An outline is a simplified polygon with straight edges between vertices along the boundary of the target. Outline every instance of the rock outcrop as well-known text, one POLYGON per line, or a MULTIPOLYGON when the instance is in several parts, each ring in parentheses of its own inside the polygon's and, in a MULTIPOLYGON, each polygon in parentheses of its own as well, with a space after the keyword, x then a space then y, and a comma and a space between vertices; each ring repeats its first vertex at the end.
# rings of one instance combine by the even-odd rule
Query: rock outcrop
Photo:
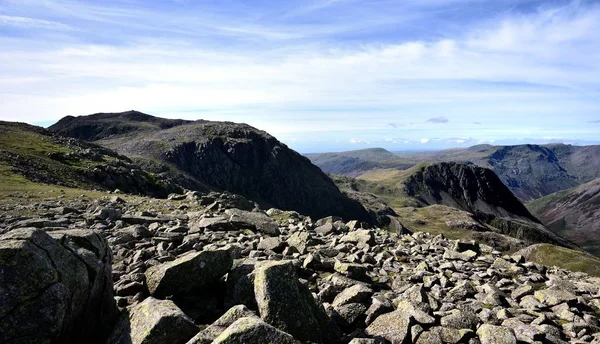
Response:
POLYGON ((104 238, 94 232, 82 230, 64 230, 47 233, 43 230, 28 228, 12 230, 0 237, 0 343, 102 343, 112 325, 116 312, 113 296, 111 272, 112 255, 104 238))

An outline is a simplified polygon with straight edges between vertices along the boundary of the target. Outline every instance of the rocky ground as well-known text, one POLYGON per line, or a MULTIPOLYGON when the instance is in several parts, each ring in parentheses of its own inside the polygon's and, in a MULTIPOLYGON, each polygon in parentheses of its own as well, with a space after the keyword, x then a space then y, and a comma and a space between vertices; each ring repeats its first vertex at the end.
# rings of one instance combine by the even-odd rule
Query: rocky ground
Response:
POLYGON ((295 213, 272 209, 264 213, 253 203, 237 195, 188 193, 151 206, 118 194, 97 199, 51 199, 20 206, 5 206, 0 213, 0 343, 81 342, 138 343, 559 343, 600 343, 600 278, 527 262, 518 254, 508 256, 490 246, 420 233, 393 234, 355 221, 345 223, 335 216, 316 220, 295 213))

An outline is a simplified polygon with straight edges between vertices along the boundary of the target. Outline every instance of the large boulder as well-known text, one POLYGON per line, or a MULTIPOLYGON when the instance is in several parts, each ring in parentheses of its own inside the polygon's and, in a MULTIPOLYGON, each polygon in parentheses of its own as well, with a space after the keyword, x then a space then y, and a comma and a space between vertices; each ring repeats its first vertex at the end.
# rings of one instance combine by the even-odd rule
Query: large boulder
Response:
POLYGON ((276 343, 279 344, 300 344, 300 342, 296 340, 290 335, 285 333, 255 317, 246 317, 237 320, 212 342, 214 344, 239 344, 237 343, 252 344, 276 343))
POLYGON ((255 270, 254 286, 255 296, 261 318, 268 323, 300 340, 321 343, 332 343, 337 341, 338 331, 336 326, 327 316, 323 308, 311 295, 307 287, 299 283, 294 266, 290 261, 264 263, 255 270))
POLYGON ((251 212, 238 209, 228 209, 224 212, 230 216, 229 221, 235 227, 241 229, 247 229, 256 230, 262 233, 275 236, 280 234, 278 223, 262 212, 251 212))
POLYGON ((232 324, 239 319, 249 317, 253 317, 258 318, 253 312, 243 305, 236 305, 230 309, 218 319, 187 342, 187 344, 209 344, 211 343, 232 324))
POLYGON ((122 315, 115 329, 108 342, 112 344, 160 344, 164 343, 177 344, 181 344, 185 343, 197 333, 199 329, 190 318, 185 315, 171 300, 160 300, 150 297, 145 300, 131 309, 128 313, 122 315))
POLYGON ((187 254, 173 261, 151 267, 145 272, 148 289, 153 296, 161 298, 187 292, 213 283, 217 281, 231 269, 233 263, 232 254, 230 249, 219 249, 217 250, 208 250, 197 252, 187 254))
POLYGON ((23 228, 11 231, 0 236, 0 343, 98 343, 103 342, 116 316, 111 273, 112 254, 105 240, 95 232, 87 230, 68 230, 52 232, 52 236, 40 229, 23 228))
POLYGON ((410 315, 406 314, 404 310, 400 309, 393 312, 383 314, 378 317, 367 327, 365 331, 368 335, 380 339, 384 339, 388 341, 392 344, 403 344, 407 340, 410 327, 410 315))

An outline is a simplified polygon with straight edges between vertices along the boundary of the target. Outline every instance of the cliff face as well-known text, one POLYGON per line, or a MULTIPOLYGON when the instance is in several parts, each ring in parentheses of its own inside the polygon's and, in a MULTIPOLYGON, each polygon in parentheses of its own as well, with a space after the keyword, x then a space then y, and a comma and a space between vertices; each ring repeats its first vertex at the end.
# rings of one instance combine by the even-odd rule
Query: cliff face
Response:
POLYGON ((92 136, 100 139, 96 142, 133 159, 168 166, 164 170, 170 175, 186 176, 189 185, 200 185, 217 190, 225 190, 243 195, 263 205, 298 211, 317 218, 332 215, 366 221, 370 219, 367 212, 360 204, 344 195, 327 176, 307 159, 266 133, 244 124, 202 121, 191 122, 160 119, 148 115, 100 114, 63 120, 50 129, 64 134, 79 136, 78 123, 85 128, 92 126, 104 132, 103 126, 118 127, 116 131, 123 133, 104 136, 92 136))
POLYGON ((424 206, 439 204, 467 211, 475 215, 478 220, 492 227, 503 234, 532 243, 545 242, 573 248, 578 246, 553 232, 540 223, 500 180, 492 170, 477 166, 455 163, 437 163, 424 166, 410 174, 399 185, 408 197, 412 197, 419 203, 424 206))
POLYGON ((435 204, 440 204, 461 209, 476 214, 485 214, 540 223, 502 182, 493 171, 478 166, 455 163, 438 163, 429 165, 409 176, 404 183, 406 193, 410 196, 418 199, 428 205, 435 204))

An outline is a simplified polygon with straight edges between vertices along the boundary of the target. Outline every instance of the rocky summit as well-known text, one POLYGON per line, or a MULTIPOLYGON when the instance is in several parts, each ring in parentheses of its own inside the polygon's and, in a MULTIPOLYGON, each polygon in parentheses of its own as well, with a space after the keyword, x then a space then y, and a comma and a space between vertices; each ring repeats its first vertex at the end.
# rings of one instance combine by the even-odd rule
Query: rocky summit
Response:
POLYGON ((22 205, 3 206, 0 218, 0 343, 8 343, 250 343, 394 343, 600 343, 600 277, 534 263, 518 252, 502 252, 499 248, 472 241, 450 240, 444 236, 425 233, 393 233, 356 221, 345 222, 334 216, 318 219, 274 208, 264 211, 252 202, 230 193, 171 195, 167 201, 118 194, 100 197, 49 197, 22 205))

